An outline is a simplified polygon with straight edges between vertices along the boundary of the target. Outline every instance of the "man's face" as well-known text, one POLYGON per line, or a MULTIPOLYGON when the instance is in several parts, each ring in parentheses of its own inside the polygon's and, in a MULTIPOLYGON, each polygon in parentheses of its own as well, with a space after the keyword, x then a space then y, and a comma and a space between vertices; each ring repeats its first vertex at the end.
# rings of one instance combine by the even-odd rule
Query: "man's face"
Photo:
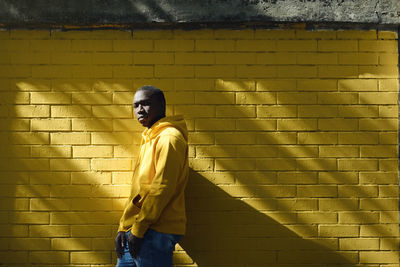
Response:
POLYGON ((133 102, 135 116, 142 125, 149 128, 158 120, 162 117, 163 112, 162 111, 162 104, 157 101, 156 97, 152 96, 152 91, 140 90, 135 93, 134 99, 134 104, 133 102))

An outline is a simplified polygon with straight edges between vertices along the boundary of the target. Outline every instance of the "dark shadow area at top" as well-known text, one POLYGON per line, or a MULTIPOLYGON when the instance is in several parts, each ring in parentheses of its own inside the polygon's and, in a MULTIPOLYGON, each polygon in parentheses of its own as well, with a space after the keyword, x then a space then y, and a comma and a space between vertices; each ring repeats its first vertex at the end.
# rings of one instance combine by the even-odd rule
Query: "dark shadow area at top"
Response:
MULTIPOLYGON (((273 219, 240 200, 234 198, 215 185, 200 174, 191 169, 190 177, 186 193, 188 224, 187 233, 180 244, 198 266, 210 267, 233 266, 237 267, 260 266, 354 266, 358 259, 357 253, 352 252, 339 254, 334 251, 338 246, 338 239, 319 238, 315 236, 308 239, 300 236, 273 219)), ((295 212, 293 218, 295 224, 295 212)))

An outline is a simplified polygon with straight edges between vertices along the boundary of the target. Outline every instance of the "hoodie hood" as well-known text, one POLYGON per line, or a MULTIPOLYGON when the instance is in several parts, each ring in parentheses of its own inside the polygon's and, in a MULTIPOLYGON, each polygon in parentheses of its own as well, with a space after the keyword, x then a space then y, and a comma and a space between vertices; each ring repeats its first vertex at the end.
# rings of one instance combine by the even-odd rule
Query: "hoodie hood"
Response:
POLYGON ((144 130, 142 134, 144 141, 148 141, 158 136, 158 134, 162 132, 165 129, 169 127, 173 127, 180 131, 187 142, 188 140, 188 133, 186 123, 183 117, 183 115, 175 115, 177 116, 173 116, 165 117, 161 119, 154 123, 151 127, 144 130))

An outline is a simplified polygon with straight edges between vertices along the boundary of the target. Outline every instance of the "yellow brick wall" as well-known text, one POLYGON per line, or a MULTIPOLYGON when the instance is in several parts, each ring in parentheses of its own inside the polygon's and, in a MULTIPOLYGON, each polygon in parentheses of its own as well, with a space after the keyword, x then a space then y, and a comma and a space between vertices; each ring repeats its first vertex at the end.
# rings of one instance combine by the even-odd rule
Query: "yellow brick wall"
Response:
POLYGON ((16 30, 0 32, 0 185, 0 263, 6 266, 113 266, 116 260, 113 250, 113 240, 123 204, 128 193, 133 161, 142 129, 132 116, 131 102, 134 90, 145 84, 152 84, 166 90, 168 114, 185 114, 190 132, 190 154, 191 176, 187 191, 188 234, 174 255, 176 265, 209 267, 282 266, 398 266, 399 223, 398 200, 398 46, 397 33, 384 31, 245 30, 174 30, 126 32, 122 31, 32 31, 16 30))

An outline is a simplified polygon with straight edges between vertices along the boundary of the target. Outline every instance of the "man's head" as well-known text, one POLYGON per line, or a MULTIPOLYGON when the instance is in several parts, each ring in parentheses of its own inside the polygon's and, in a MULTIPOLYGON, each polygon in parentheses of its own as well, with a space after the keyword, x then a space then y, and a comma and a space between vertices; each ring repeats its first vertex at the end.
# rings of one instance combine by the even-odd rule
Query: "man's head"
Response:
POLYGON ((154 86, 148 85, 141 87, 137 90, 135 94, 133 103, 135 116, 142 125, 149 128, 157 121, 165 116, 165 110, 166 104, 164 95, 162 91, 154 86))

